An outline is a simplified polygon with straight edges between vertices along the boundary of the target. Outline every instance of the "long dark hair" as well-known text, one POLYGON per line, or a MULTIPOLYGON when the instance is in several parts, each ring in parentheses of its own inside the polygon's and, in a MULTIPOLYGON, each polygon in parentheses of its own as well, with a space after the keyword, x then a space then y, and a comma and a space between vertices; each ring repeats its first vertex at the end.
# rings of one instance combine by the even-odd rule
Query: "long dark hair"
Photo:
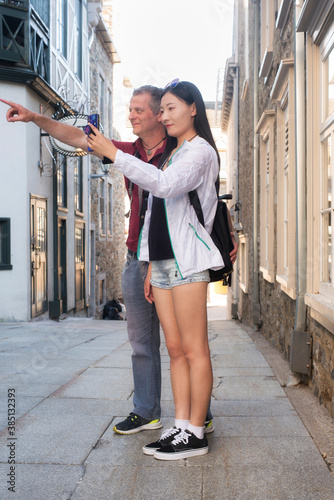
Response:
MULTIPOLYGON (((169 92, 173 94, 178 98, 190 105, 195 103, 196 107, 196 114, 194 118, 194 128, 198 135, 206 140, 214 149, 217 155, 219 166, 220 164, 220 157, 211 131, 206 112, 203 98, 200 91, 193 83, 185 81, 181 81, 172 87, 169 84, 164 90, 161 97, 162 97, 169 92)), ((177 138, 167 135, 166 147, 159 163, 161 167, 177 144, 177 138)))

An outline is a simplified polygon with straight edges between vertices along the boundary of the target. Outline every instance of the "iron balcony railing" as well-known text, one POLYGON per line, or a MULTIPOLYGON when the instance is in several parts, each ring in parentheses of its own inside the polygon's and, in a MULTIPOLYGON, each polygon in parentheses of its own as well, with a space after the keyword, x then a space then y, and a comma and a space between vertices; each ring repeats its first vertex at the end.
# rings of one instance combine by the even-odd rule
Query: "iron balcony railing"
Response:
POLYGON ((7 66, 31 69, 48 81, 49 71, 49 6, 50 2, 47 0, 25 0, 0 0, 0 66, 7 66))

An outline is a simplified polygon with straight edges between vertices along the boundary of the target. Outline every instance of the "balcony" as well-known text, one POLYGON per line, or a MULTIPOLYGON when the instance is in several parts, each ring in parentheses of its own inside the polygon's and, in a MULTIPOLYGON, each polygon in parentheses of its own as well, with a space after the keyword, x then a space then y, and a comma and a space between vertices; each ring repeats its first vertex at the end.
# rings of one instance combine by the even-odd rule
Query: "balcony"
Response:
POLYGON ((45 80, 49 81, 49 27, 49 2, 39 0, 0 0, 0 66, 10 68, 12 73, 15 68, 29 70, 39 75, 45 80))

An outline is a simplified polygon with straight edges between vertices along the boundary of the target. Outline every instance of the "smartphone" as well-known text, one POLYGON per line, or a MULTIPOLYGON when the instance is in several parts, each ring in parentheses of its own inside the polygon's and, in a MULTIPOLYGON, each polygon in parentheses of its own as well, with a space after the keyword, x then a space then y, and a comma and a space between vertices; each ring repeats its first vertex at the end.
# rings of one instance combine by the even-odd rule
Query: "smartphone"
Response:
MULTIPOLYGON (((93 114, 88 116, 88 123, 90 123, 96 127, 98 130, 99 128, 99 114, 93 114)), ((87 125, 84 127, 84 131, 86 135, 90 135, 92 133, 95 135, 89 125, 87 125)), ((88 147, 88 151, 92 151, 92 149, 88 147)))

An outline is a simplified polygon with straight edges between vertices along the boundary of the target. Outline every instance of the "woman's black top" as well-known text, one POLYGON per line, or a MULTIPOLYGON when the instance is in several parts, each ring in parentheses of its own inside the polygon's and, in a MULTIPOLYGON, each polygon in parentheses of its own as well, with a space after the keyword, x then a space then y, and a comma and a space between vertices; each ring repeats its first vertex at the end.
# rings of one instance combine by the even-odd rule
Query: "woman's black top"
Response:
POLYGON ((149 255, 150 261, 164 260, 174 258, 174 256, 168 231, 164 200, 160 198, 153 197, 148 241, 149 247, 149 255))

